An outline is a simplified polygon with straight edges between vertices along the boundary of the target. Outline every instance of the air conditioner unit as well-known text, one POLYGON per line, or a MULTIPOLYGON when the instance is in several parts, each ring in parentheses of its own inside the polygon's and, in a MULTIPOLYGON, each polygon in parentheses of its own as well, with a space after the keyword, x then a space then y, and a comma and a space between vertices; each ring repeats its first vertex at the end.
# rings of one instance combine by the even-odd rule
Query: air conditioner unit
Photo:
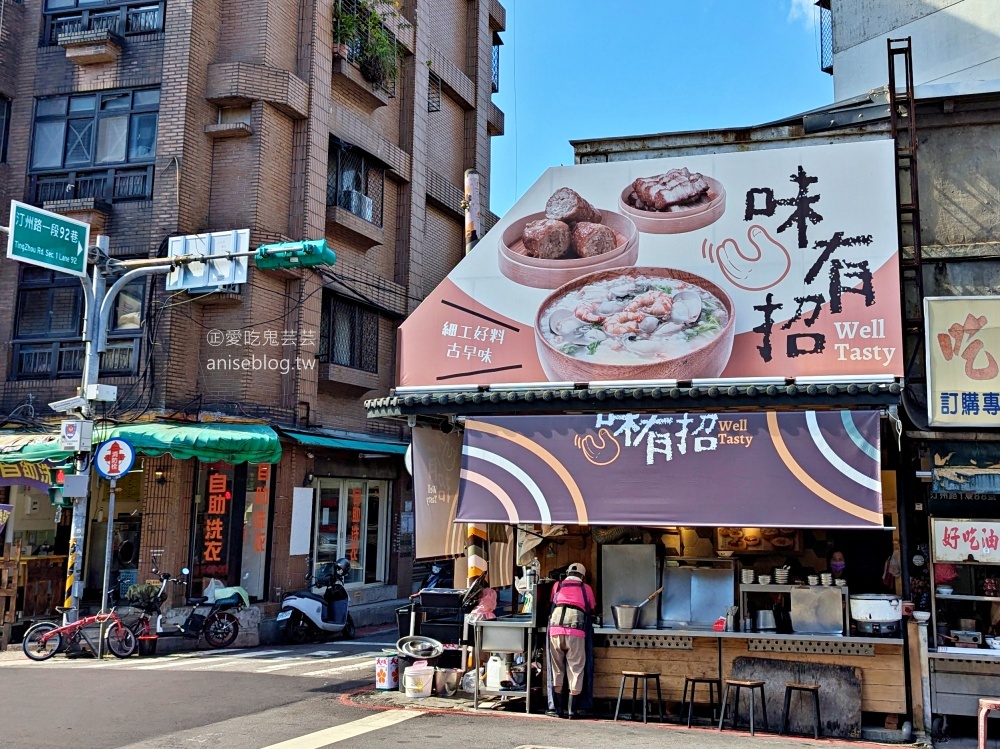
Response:
POLYGON ((371 223, 373 219, 373 202, 372 198, 356 190, 345 190, 340 193, 340 206, 371 223))

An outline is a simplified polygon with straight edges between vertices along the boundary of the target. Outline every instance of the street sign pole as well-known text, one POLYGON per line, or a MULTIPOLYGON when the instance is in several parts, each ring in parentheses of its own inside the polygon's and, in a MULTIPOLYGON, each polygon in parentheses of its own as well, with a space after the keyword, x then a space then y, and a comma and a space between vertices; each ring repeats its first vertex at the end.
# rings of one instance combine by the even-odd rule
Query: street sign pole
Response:
MULTIPOLYGON (((104 563, 103 580, 101 613, 107 608, 112 550, 114 518, 117 487, 116 489, 117 480, 113 478, 110 481, 109 503, 107 519, 106 550, 104 563)), ((106 622, 102 622, 99 629, 98 659, 102 659, 106 632, 106 622)))

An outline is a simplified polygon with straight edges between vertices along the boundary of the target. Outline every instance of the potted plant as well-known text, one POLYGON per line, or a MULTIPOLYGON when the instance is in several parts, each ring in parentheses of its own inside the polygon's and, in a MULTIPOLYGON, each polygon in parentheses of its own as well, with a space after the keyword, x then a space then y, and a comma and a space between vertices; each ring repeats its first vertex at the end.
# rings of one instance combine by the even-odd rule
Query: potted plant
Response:
POLYGON ((365 10, 359 2, 356 12, 351 12, 341 6, 338 12, 334 29, 334 54, 346 60, 350 53, 351 44, 358 40, 360 28, 360 22, 359 15, 365 10))
POLYGON ((386 16, 375 7, 369 7, 366 14, 361 20, 359 65, 363 78, 378 87, 395 80, 398 72, 398 50, 396 40, 386 27, 384 21, 386 16))

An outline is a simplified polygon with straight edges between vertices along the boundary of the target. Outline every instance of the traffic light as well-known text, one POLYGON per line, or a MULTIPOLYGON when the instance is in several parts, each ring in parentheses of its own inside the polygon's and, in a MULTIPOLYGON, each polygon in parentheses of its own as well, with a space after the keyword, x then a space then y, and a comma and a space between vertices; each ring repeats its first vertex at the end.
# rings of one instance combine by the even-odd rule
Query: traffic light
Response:
POLYGON ((302 267, 313 267, 321 265, 333 265, 337 259, 335 253, 327 247, 325 239, 288 242, 263 245, 258 248, 255 258, 255 263, 257 267, 264 270, 297 268, 302 267))
POLYGON ((65 471, 59 468, 55 473, 53 486, 51 485, 48 492, 49 496, 50 504, 55 507, 63 507, 72 505, 72 500, 63 497, 63 491, 65 479, 65 471))

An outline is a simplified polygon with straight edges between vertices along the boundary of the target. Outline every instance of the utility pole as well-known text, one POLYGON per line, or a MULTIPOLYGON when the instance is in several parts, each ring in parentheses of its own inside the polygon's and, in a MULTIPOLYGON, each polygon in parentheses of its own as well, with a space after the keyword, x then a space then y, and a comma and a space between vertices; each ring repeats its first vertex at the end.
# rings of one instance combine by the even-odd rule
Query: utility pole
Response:
MULTIPOLYGON (((50 403, 52 410, 80 416, 85 421, 93 421, 96 402, 114 402, 117 389, 98 386, 100 355, 106 351, 110 317, 118 294, 128 283, 143 276, 165 274, 189 264, 254 257, 258 269, 308 268, 335 264, 336 256, 323 239, 262 245, 256 250, 198 254, 181 254, 164 258, 151 258, 120 261, 109 257, 109 237, 98 235, 93 246, 88 243, 90 225, 27 204, 12 201, 9 227, 0 226, 0 232, 8 234, 7 258, 78 276, 82 284, 85 301, 82 339, 85 347, 81 384, 76 397, 50 403), (86 254, 96 249, 98 257, 88 270, 86 254)), ((84 586, 82 578, 88 511, 90 469, 93 464, 94 446, 88 442, 87 449, 74 451, 77 474, 88 477, 86 495, 74 498, 69 555, 64 600, 64 622, 77 620, 84 586)), ((112 476, 101 611, 107 607, 116 486, 112 476)), ((250 232, 241 230, 247 240, 250 232)))

